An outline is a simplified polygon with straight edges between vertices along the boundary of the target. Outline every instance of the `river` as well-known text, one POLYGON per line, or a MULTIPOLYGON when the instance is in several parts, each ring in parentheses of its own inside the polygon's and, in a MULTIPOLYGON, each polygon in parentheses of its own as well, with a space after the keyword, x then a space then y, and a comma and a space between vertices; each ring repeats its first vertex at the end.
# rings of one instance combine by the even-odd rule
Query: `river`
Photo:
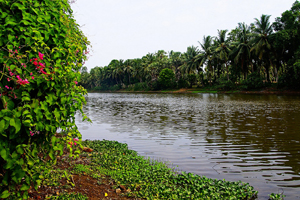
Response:
POLYGON ((178 169, 217 179, 224 179, 230 181, 241 181, 250 183, 259 193, 259 199, 268 199, 268 193, 283 193, 287 199, 300 199, 300 96, 237 94, 182 94, 106 93, 89 93, 86 98, 87 104, 83 110, 94 123, 82 122, 80 115, 76 115, 76 123, 84 139, 113 140, 128 144, 129 148, 137 151, 140 155, 167 162, 178 169))

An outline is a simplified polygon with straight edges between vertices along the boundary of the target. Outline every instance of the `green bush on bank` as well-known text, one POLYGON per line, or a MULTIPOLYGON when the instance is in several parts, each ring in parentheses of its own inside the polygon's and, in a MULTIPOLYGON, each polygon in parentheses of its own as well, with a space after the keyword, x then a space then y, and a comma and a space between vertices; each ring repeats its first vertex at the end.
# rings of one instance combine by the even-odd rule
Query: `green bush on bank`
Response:
POLYGON ((84 97, 85 89, 76 84, 81 80, 79 71, 86 57, 88 41, 81 31, 73 18, 71 9, 67 0, 15 0, 13 1, 0 1, 0 174, 0 198, 21 199, 27 199, 29 186, 38 186, 44 177, 40 172, 48 170, 49 160, 55 160, 55 156, 63 151, 66 144, 72 152, 73 139, 81 137, 75 124, 75 113, 78 109, 82 114, 82 106, 85 101, 84 97), (53 137, 59 127, 68 136, 63 139, 53 137))

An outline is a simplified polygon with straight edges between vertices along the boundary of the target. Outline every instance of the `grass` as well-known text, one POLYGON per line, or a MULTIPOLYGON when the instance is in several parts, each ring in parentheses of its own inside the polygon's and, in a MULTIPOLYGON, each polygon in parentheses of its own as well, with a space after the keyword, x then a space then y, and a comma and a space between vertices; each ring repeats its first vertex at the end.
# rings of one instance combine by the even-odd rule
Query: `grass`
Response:
POLYGON ((220 91, 212 90, 196 90, 192 91, 192 93, 217 93, 220 91))

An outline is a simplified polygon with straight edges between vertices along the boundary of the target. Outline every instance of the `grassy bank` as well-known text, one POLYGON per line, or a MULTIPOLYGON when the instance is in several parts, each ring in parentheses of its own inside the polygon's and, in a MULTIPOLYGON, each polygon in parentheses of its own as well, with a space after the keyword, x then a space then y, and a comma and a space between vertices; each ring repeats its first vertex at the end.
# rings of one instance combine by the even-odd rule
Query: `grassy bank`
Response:
MULTIPOLYGON (((246 183, 211 179, 201 176, 185 172, 179 173, 169 167, 164 163, 151 160, 138 155, 137 152, 128 149, 126 144, 119 143, 114 141, 105 141, 84 141, 83 145, 94 150, 92 153, 82 153, 78 159, 74 160, 65 155, 58 158, 58 162, 53 168, 52 173, 44 175, 45 179, 38 191, 32 191, 30 194, 33 199, 43 198, 54 199, 256 199, 258 191, 254 191, 252 186, 246 183)), ((280 195, 272 194, 271 199, 281 199, 280 195)))
POLYGON ((104 91, 100 90, 90 90, 87 92, 101 92, 108 93, 112 92, 121 93, 219 93, 230 94, 234 93, 247 94, 291 94, 300 95, 300 91, 298 90, 293 90, 285 88, 283 89, 284 88, 279 89, 273 85, 270 85, 270 86, 258 89, 247 90, 238 88, 233 90, 224 90, 214 86, 208 87, 210 86, 198 88, 197 87, 189 88, 174 89, 158 90, 154 91, 148 90, 134 90, 133 88, 129 88, 117 90, 108 90, 104 91))

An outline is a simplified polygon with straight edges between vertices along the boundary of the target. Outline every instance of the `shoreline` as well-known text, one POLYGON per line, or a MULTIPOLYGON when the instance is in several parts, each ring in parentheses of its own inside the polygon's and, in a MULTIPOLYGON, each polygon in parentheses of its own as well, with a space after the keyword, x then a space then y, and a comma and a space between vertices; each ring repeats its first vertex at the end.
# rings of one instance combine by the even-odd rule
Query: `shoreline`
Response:
MULTIPOLYGON (((61 199, 134 199, 138 200, 145 199, 241 199, 250 200, 257 199, 257 192, 247 183, 239 181, 235 182, 213 179, 186 172, 179 172, 174 169, 169 167, 166 163, 149 159, 139 155, 136 151, 128 149, 127 144, 114 141, 102 140, 86 140, 81 143, 88 149, 82 151, 78 158, 74 159, 70 158, 66 152, 61 156, 57 157, 57 164, 53 166, 50 174, 44 174, 46 178, 37 191, 30 190, 30 199, 42 199, 40 198, 61 199)), ((281 199, 282 195, 271 193, 269 200, 281 199)))
POLYGON ((206 93, 227 94, 262 94, 269 95, 267 94, 277 95, 300 95, 300 91, 298 90, 280 90, 275 88, 271 88, 267 87, 268 88, 264 88, 261 90, 254 90, 250 91, 242 90, 233 90, 229 91, 219 90, 213 90, 206 88, 184 88, 173 90, 168 90, 148 91, 129 91, 125 89, 118 90, 114 91, 97 91, 91 90, 87 92, 92 93, 156 93, 177 94, 185 94, 206 93))

